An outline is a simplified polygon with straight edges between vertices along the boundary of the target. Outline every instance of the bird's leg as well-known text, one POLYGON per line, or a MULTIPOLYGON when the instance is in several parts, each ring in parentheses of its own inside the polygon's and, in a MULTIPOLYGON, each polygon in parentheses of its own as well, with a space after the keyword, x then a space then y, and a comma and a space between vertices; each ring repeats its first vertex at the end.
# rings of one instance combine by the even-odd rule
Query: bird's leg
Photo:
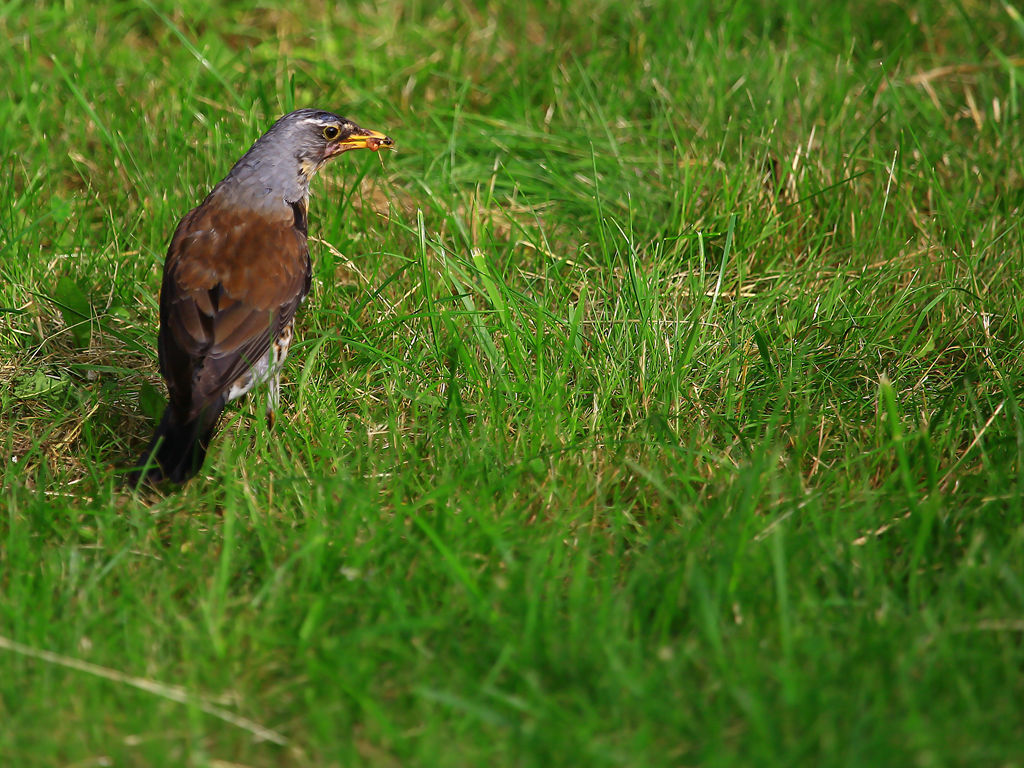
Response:
POLYGON ((276 411, 279 405, 280 397, 280 372, 278 371, 270 376, 268 383, 268 391, 266 411, 266 419, 268 428, 273 429, 276 419, 276 411))
POLYGON ((272 428, 275 422, 275 412, 278 407, 280 398, 280 380, 281 372, 293 335, 293 322, 289 322, 282 330, 280 334, 268 352, 269 389, 267 407, 267 419, 268 427, 272 428))

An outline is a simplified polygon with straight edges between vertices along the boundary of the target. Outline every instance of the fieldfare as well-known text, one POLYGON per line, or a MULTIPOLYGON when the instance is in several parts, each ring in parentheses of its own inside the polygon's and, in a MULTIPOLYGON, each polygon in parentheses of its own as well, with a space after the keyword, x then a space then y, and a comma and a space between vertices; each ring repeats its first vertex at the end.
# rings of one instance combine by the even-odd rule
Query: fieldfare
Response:
POLYGON ((394 145, 390 138, 326 111, 302 108, 279 119, 246 153, 200 205, 182 218, 171 240, 164 267, 160 298, 159 365, 169 391, 169 403, 148 449, 131 481, 168 479, 181 484, 199 470, 225 404, 261 383, 268 382, 267 420, 272 425, 279 398, 280 370, 292 340, 295 311, 311 288, 311 265, 307 244, 307 213, 310 180, 326 161, 351 149, 376 150, 394 145))

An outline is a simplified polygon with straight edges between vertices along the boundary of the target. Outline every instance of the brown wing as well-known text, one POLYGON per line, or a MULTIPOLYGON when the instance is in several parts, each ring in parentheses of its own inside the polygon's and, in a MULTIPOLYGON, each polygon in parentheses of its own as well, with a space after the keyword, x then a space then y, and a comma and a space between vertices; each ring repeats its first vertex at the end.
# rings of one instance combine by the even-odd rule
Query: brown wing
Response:
POLYGON ((224 395, 233 382, 264 356, 272 341, 291 319, 310 286, 310 266, 304 228, 304 209, 275 220, 248 212, 244 215, 219 207, 212 198, 183 218, 173 238, 166 261, 160 303, 161 326, 159 338, 160 367, 168 385, 171 404, 181 416, 190 419, 224 395))

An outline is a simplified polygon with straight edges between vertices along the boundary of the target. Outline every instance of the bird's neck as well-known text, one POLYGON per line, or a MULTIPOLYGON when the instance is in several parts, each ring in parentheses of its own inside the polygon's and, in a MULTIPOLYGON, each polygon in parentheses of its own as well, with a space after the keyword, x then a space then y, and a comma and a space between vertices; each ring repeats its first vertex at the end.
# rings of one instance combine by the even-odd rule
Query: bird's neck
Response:
POLYGON ((283 209, 300 202, 304 207, 308 201, 310 179, 317 169, 308 167, 294 158, 278 159, 253 159, 244 156, 218 186, 233 187, 231 191, 246 198, 243 203, 255 209, 283 209))

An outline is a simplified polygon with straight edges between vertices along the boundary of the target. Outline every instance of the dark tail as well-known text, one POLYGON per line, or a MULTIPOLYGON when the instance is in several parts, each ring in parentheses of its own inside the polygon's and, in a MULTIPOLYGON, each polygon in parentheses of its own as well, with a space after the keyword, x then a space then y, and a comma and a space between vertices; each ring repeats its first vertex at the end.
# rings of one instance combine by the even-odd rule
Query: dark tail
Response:
POLYGON ((208 408, 193 420, 183 422, 170 406, 165 411, 153 438, 142 459, 129 477, 130 484, 136 487, 143 478, 154 483, 165 479, 177 484, 182 484, 196 474, 201 467, 224 404, 219 403, 208 408))

